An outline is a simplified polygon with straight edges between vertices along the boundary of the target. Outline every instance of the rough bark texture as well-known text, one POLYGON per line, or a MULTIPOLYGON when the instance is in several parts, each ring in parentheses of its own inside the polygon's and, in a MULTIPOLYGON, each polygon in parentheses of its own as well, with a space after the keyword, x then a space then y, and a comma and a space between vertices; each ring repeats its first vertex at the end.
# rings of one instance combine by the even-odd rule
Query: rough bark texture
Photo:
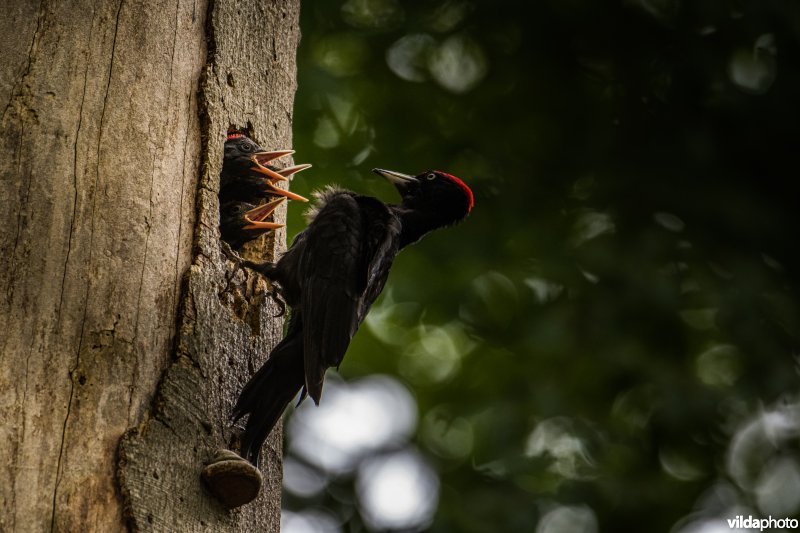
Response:
MULTIPOLYGON (((241 3, 227 0, 208 5, 202 0, 33 2, 1 0, 0 19, 0 206, 0 531, 119 531, 127 524, 135 530, 180 531, 268 531, 279 529, 280 440, 273 434, 266 454, 265 487, 259 500, 239 511, 227 512, 202 490, 198 476, 206 459, 229 439, 228 413, 235 394, 281 335, 281 321, 273 319, 274 306, 263 298, 263 282, 232 271, 219 252, 217 189, 225 131, 230 124, 250 127, 254 137, 267 147, 288 147, 295 80, 295 51, 299 35, 297 1, 241 3)), ((285 237, 281 234, 259 248, 273 253, 285 237)))

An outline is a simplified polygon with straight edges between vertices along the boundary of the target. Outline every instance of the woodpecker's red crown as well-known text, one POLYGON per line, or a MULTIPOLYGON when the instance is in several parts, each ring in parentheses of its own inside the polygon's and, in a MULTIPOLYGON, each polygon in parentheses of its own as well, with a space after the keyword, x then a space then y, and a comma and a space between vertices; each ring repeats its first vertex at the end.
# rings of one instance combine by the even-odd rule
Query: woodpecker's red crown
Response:
POLYGON ((450 181, 456 185, 464 192, 468 199, 468 214, 474 206, 474 198, 473 194, 471 190, 462 180, 457 177, 447 173, 440 171, 433 171, 441 177, 450 181))

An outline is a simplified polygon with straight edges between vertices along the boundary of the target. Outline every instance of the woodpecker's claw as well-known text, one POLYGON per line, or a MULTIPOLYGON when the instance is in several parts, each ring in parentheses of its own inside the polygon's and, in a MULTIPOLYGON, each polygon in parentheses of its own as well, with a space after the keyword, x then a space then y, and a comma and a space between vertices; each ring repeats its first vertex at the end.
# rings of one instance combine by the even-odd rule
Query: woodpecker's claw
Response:
POLYGON ((269 222, 265 222, 264 219, 271 215, 286 198, 279 198, 248 211, 244 215, 244 219, 248 224, 243 227, 243 229, 253 230, 276 229, 284 227, 284 224, 269 222))
POLYGON ((266 294, 272 299, 279 309, 278 314, 274 317, 280 317, 284 315, 286 311, 286 305, 278 288, 273 286, 273 290, 270 291, 266 294))
POLYGON ((275 302, 279 309, 279 313, 274 316, 279 317, 284 315, 286 311, 286 304, 283 299, 281 290, 274 280, 274 273, 275 263, 267 262, 258 263, 248 260, 243 260, 241 266, 249 268, 260 274, 271 281, 272 290, 266 293, 275 302))

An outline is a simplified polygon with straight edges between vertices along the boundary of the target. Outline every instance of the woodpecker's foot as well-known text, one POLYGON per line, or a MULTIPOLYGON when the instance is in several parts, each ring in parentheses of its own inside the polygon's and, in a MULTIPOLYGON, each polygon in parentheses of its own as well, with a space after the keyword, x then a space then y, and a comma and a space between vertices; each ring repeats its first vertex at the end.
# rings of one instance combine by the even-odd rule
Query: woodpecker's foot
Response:
POLYGON ((258 263, 244 259, 241 264, 245 267, 249 268, 269 279, 272 283, 272 288, 266 293, 276 304, 280 310, 276 317, 284 316, 286 309, 286 304, 282 297, 280 287, 274 284, 273 277, 275 264, 271 262, 266 262, 258 263))
POLYGON ((232 451, 225 449, 220 449, 201 472, 201 478, 210 492, 229 509, 235 508, 251 502, 258 496, 263 480, 261 473, 256 467, 232 451))
POLYGON ((249 268, 267 278, 272 279, 275 263, 267 261, 258 263, 250 260, 242 259, 241 266, 249 268))

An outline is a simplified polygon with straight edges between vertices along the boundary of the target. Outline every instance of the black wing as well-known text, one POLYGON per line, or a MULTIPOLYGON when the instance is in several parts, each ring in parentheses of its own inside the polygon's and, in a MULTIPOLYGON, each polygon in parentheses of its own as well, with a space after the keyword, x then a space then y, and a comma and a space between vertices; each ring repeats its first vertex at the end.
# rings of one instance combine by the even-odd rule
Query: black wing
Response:
POLYGON ((388 278, 389 271, 399 248, 399 236, 401 229, 399 218, 387 208, 385 204, 372 197, 356 197, 364 217, 364 239, 363 290, 358 315, 358 325, 363 321, 370 308, 382 291, 388 278))
POLYGON ((317 404, 320 398, 325 370, 330 367, 339 365, 355 332, 377 294, 365 301, 365 293, 373 293, 370 286, 378 286, 378 294, 382 288, 397 247, 399 224, 386 205, 374 198, 362 197, 343 191, 326 195, 326 201, 304 233, 302 253, 297 262, 297 275, 301 285, 300 310, 304 319, 303 341, 306 391, 317 404))

